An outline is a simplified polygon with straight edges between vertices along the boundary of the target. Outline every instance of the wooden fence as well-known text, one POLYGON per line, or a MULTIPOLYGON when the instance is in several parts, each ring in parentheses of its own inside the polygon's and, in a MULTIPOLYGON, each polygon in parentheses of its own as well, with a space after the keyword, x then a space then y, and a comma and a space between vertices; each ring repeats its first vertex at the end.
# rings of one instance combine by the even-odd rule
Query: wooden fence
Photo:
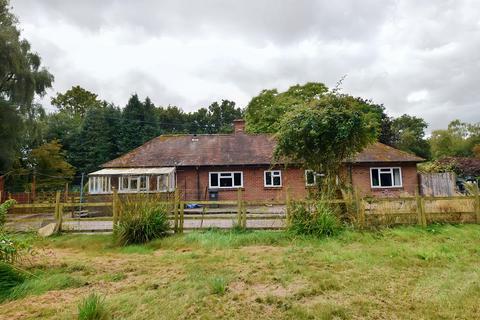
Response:
MULTIPOLYGON (((480 223, 480 197, 478 192, 472 196, 434 197, 421 196, 409 197, 383 198, 362 198, 354 196, 348 198, 328 201, 337 205, 341 210, 343 216, 359 228, 367 228, 377 226, 410 225, 417 225, 426 226, 432 223, 480 223)), ((243 228, 256 229, 284 229, 289 221, 289 202, 261 201, 244 201, 240 190, 236 201, 182 201, 177 192, 170 201, 157 201, 171 206, 169 217, 173 232, 181 233, 185 230, 202 229, 211 227, 230 228, 235 225, 243 228), (191 203, 199 204, 200 208, 190 209, 186 206, 191 203)), ((92 231, 111 231, 120 219, 122 201, 115 191, 111 201, 91 203, 65 202, 60 192, 57 192, 53 203, 17 204, 9 212, 7 216, 7 226, 13 227, 25 225, 35 229, 50 223, 55 223, 55 230, 87 232, 92 231), (95 212, 100 212, 100 216, 95 216, 95 212)), ((29 228, 16 228, 24 231, 29 228)))

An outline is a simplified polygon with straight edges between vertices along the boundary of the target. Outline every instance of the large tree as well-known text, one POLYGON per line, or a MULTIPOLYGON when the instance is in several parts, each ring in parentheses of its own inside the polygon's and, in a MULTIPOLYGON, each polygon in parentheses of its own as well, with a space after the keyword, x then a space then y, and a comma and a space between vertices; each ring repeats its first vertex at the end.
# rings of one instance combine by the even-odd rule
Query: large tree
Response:
POLYGON ((76 152, 75 157, 72 162, 76 167, 78 172, 89 173, 98 169, 100 165, 117 157, 120 153, 119 144, 121 128, 121 113, 120 109, 110 104, 105 103, 100 107, 88 109, 81 127, 75 145, 76 152))
POLYGON ((92 108, 100 107, 102 103, 98 98, 97 94, 91 92, 77 85, 68 90, 64 93, 59 93, 54 97, 51 98, 51 104, 57 107, 60 112, 64 112, 73 116, 77 116, 84 117, 88 110, 92 108))
POLYGON ((31 110, 35 95, 41 95, 45 94, 47 88, 51 87, 53 81, 53 77, 45 68, 41 66, 41 60, 39 55, 31 50, 30 43, 26 40, 21 38, 16 17, 11 13, 11 9, 8 0, 0 0, 0 114, 3 120, 8 122, 2 124, 2 131, 0 131, 0 147, 2 155, 0 158, 0 173, 7 171, 18 156, 21 148, 21 136, 25 127, 22 125, 25 115, 31 110), (9 129, 15 124, 14 130, 9 129))
POLYGON ((378 132, 378 124, 369 118, 369 114, 361 111, 351 97, 334 93, 324 95, 314 103, 306 103, 291 110, 281 118, 276 135, 278 141, 275 153, 277 159, 285 159, 294 163, 302 164, 307 169, 311 169, 316 172, 326 174, 326 181, 331 183, 333 178, 338 174, 341 162, 357 153, 370 143, 376 140, 378 132))
POLYGON ((430 146, 425 137, 425 132, 428 125, 423 119, 405 114, 392 120, 392 128, 396 135, 397 135, 393 144, 395 147, 405 151, 410 152, 427 159, 430 158, 430 146))
POLYGON ((455 156, 470 157, 475 155, 476 146, 480 144, 480 123, 469 124, 462 122, 459 120, 455 120, 450 122, 446 130, 437 130, 433 131, 430 139, 430 143, 433 157, 438 159, 439 158, 450 156, 455 156))

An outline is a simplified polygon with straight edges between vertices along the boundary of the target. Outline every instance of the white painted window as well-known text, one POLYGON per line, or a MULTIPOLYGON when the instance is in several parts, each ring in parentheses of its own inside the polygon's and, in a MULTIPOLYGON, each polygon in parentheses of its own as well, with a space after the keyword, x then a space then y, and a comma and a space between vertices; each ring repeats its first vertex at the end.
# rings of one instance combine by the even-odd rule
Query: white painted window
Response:
POLYGON ((209 188, 234 188, 243 187, 243 172, 209 172, 209 188))
POLYGON ((400 167, 380 167, 376 168, 370 168, 371 184, 371 188, 391 188, 402 187, 402 176, 400 167))
POLYGON ((147 176, 123 176, 119 177, 119 191, 122 192, 145 192, 149 191, 149 177, 147 176))
POLYGON ((93 176, 89 178, 89 193, 93 194, 110 193, 111 191, 111 178, 108 176, 93 176))
POLYGON ((281 171, 279 170, 271 170, 269 171, 264 171, 264 186, 267 187, 281 187, 282 185, 282 180, 281 171))

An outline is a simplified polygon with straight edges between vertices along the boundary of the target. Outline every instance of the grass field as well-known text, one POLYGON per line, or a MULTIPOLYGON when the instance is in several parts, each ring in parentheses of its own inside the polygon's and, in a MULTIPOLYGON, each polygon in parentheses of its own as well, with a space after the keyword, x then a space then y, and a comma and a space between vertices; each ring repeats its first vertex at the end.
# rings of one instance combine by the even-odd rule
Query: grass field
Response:
POLYGON ((431 226, 427 229, 409 227, 364 233, 348 231, 332 239, 298 238, 282 232, 256 232, 240 233, 213 231, 174 236, 143 246, 113 247, 109 235, 66 235, 43 240, 35 240, 35 255, 22 263, 23 267, 33 274, 28 280, 14 291, 10 300, 0 305, 0 316, 4 319, 71 319, 77 317, 78 306, 84 298, 95 292, 104 298, 106 310, 114 319, 330 319, 480 319, 480 225, 464 225, 460 226, 431 226))

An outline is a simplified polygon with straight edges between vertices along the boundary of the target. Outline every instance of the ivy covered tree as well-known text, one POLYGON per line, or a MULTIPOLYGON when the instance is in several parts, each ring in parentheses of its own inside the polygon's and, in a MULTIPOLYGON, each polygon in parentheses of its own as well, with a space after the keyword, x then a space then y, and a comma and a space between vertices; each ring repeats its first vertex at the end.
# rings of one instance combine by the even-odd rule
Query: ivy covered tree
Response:
POLYGON ((353 98, 335 93, 324 94, 316 103, 306 103, 288 112, 281 118, 276 135, 278 141, 275 153, 275 159, 286 159, 291 162, 301 164, 306 168, 326 175, 325 181, 327 186, 332 186, 333 179, 338 175, 340 166, 343 160, 350 158, 376 140, 379 128, 377 123, 370 120, 370 115, 359 110, 353 98))

